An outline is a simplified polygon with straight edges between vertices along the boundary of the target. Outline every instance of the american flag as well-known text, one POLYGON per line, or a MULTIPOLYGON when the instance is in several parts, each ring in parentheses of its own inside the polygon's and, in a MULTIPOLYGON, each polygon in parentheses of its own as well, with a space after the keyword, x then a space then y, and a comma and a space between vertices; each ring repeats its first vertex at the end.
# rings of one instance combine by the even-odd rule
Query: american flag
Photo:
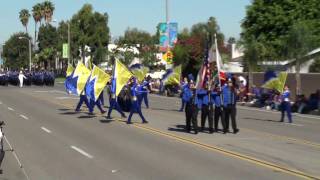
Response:
POLYGON ((204 61, 198 73, 196 85, 197 89, 202 89, 205 85, 207 83, 211 80, 211 76, 212 72, 210 66, 209 59, 210 61, 209 50, 210 52, 208 43, 207 45, 206 43, 205 54, 204 61))

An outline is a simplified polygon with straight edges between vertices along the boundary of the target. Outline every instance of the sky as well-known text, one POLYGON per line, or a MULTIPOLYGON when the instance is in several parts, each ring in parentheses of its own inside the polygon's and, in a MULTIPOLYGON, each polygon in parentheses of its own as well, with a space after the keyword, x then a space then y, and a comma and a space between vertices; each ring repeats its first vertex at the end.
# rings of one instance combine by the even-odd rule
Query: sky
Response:
MULTIPOLYGON (((117 37, 123 34, 128 27, 136 27, 139 29, 144 30, 153 34, 156 32, 156 27, 159 22, 165 22, 166 18, 165 4, 165 0, 50 0, 54 3, 55 7, 53 18, 58 21, 70 19, 85 3, 89 3, 93 5, 94 10, 103 13, 107 12, 109 15, 109 25, 112 37, 117 37)), ((169 16, 171 22, 177 22, 180 30, 186 27, 189 28, 194 24, 201 22, 206 22, 211 15, 216 18, 222 32, 225 34, 226 38, 232 37, 239 38, 241 30, 240 24, 245 15, 246 6, 250 4, 251 0, 169 0, 169 16)), ((23 31, 25 30, 20 21, 19 20, 19 11, 24 8, 29 9, 30 13, 33 5, 39 2, 43 2, 43 0, 1 0, 0 13, 0 44, 3 44, 13 33, 23 31)), ((34 33, 34 21, 31 17, 28 25, 29 33, 33 35, 34 33)), ((58 23, 51 23, 56 26, 58 23)))

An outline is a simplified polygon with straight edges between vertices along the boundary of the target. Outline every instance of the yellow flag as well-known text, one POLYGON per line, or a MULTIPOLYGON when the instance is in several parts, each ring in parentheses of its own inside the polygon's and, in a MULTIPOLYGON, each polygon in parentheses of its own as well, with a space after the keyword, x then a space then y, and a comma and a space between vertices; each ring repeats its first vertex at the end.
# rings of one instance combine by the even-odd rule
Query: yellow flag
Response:
POLYGON ((94 86, 94 95, 95 99, 93 100, 97 100, 97 99, 103 90, 106 85, 107 82, 111 79, 110 75, 106 73, 102 70, 96 66, 95 65, 92 71, 90 80, 91 79, 96 78, 96 80, 94 86))
POLYGON ((124 65, 118 60, 116 60, 115 64, 114 73, 114 77, 116 81, 116 96, 118 96, 123 87, 126 85, 129 80, 133 75, 128 69, 125 65, 124 65))
POLYGON ((74 68, 69 62, 68 65, 66 73, 66 77, 67 77, 71 76, 74 70, 74 68))
POLYGON ((140 68, 142 69, 135 69, 131 70, 134 75, 138 80, 140 82, 141 82, 145 79, 144 78, 149 71, 149 68, 145 67, 140 68))
POLYGON ((181 65, 178 66, 173 69, 172 75, 169 76, 165 82, 165 84, 180 84, 181 74, 182 69, 181 65))
POLYGON ((263 85, 261 86, 264 88, 268 89, 272 89, 276 90, 281 93, 283 92, 287 77, 287 72, 280 72, 278 76, 279 77, 273 78, 269 80, 263 85))
POLYGON ((91 72, 90 71, 88 68, 86 68, 84 64, 80 61, 79 61, 74 73, 73 77, 78 77, 77 84, 77 91, 78 95, 84 90, 86 83, 89 77, 91 72))

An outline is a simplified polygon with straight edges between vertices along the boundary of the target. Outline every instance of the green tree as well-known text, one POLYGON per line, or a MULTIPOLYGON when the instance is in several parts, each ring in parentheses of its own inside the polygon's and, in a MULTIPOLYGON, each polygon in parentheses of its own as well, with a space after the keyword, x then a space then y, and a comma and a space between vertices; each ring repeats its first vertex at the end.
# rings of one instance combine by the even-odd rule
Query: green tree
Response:
POLYGON ((118 45, 121 47, 125 47, 126 48, 130 47, 134 47, 138 49, 139 50, 139 54, 134 56, 137 57, 141 60, 143 65, 148 66, 154 66, 155 60, 156 62, 156 58, 155 54, 159 51, 158 50, 156 46, 155 47, 157 40, 156 41, 157 35, 153 36, 151 35, 147 32, 140 30, 136 28, 128 28, 125 32, 123 37, 120 37, 118 41, 118 45))
POLYGON ((55 9, 55 8, 54 4, 51 1, 47 0, 45 2, 44 0, 42 7, 43 5, 44 17, 46 24, 49 24, 52 20, 53 13, 55 9))
POLYGON ((184 77, 190 73, 196 75, 198 71, 204 60, 205 54, 206 53, 205 48, 214 44, 215 35, 217 36, 218 46, 220 52, 224 58, 224 60, 229 57, 225 55, 228 53, 227 49, 224 44, 224 36, 220 29, 216 20, 214 17, 210 17, 207 22, 198 23, 192 26, 190 30, 186 29, 186 28, 181 31, 178 35, 178 42, 173 51, 174 57, 173 55, 173 60, 176 65, 182 64, 183 73, 184 77))
POLYGON ((320 73, 320 58, 318 57, 317 57, 312 65, 310 66, 309 71, 309 72, 314 73, 320 73))
POLYGON ((287 41, 287 45, 286 49, 287 57, 295 60, 296 80, 296 92, 298 95, 302 93, 301 90, 301 85, 300 68, 303 58, 308 52, 312 50, 313 44, 313 37, 311 28, 309 24, 305 21, 297 21, 299 22, 295 23, 291 29, 288 34, 287 41))
POLYGON ((245 41, 249 41, 249 40, 253 35, 257 41, 263 44, 268 51, 265 55, 264 59, 268 59, 279 60, 287 58, 285 52, 286 46, 287 46, 286 42, 289 32, 293 26, 297 21, 310 21, 311 28, 316 36, 315 37, 319 46, 320 40, 320 8, 318 0, 310 0, 306 1, 290 0, 275 1, 265 0, 253 0, 251 5, 247 7, 246 16, 242 23, 242 32, 241 36, 245 41))
POLYGON ((249 81, 249 88, 251 88, 253 84, 253 73, 256 69, 257 71, 258 63, 258 62, 262 61, 264 56, 267 51, 263 44, 257 41, 254 36, 251 36, 251 38, 244 42, 240 42, 240 43, 244 48, 244 58, 243 56, 245 67, 245 71, 249 72, 248 73, 249 81))
POLYGON ((40 58, 38 62, 44 65, 45 69, 49 69, 52 67, 53 67, 54 62, 57 51, 58 39, 58 34, 56 28, 49 24, 45 26, 44 25, 40 27, 38 37, 39 43, 39 47, 40 55, 43 55, 44 58, 40 58))
POLYGON ((70 22, 72 38, 71 46, 72 56, 77 58, 79 54, 83 61, 86 54, 91 55, 95 64, 99 64, 101 62, 105 60, 105 55, 106 55, 110 37, 109 33, 108 20, 108 14, 106 13, 102 14, 97 12, 94 12, 92 6, 89 4, 85 4, 78 12, 78 13, 73 16, 70 22), (89 46, 91 48, 91 52, 86 52, 85 46, 89 46), (81 50, 81 54, 79 53, 79 49, 81 50))
POLYGON ((37 3, 37 4, 33 6, 32 11, 32 15, 34 19, 35 23, 35 31, 34 40, 36 43, 37 39, 37 24, 40 23, 42 17, 41 15, 42 7, 40 3, 37 3))
POLYGON ((3 47, 3 53, 2 55, 4 60, 4 64, 5 66, 11 68, 9 69, 14 69, 27 68, 29 63, 29 44, 28 39, 30 39, 30 38, 27 33, 20 32, 20 33, 13 34, 5 43, 3 47), (18 38, 21 37, 26 37, 22 39, 18 38))
POLYGON ((19 13, 19 18, 23 26, 25 27, 26 33, 28 33, 28 28, 27 28, 30 16, 31 16, 28 10, 26 9, 22 9, 19 13))

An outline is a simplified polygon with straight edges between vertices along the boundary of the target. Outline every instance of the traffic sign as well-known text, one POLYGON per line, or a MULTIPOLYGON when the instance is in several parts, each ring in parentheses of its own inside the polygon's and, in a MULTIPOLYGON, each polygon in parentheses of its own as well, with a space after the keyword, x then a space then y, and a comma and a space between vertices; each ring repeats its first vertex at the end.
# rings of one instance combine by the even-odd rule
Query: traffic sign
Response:
POLYGON ((163 59, 169 64, 172 64, 173 55, 172 51, 168 50, 170 51, 168 51, 163 55, 163 59))

